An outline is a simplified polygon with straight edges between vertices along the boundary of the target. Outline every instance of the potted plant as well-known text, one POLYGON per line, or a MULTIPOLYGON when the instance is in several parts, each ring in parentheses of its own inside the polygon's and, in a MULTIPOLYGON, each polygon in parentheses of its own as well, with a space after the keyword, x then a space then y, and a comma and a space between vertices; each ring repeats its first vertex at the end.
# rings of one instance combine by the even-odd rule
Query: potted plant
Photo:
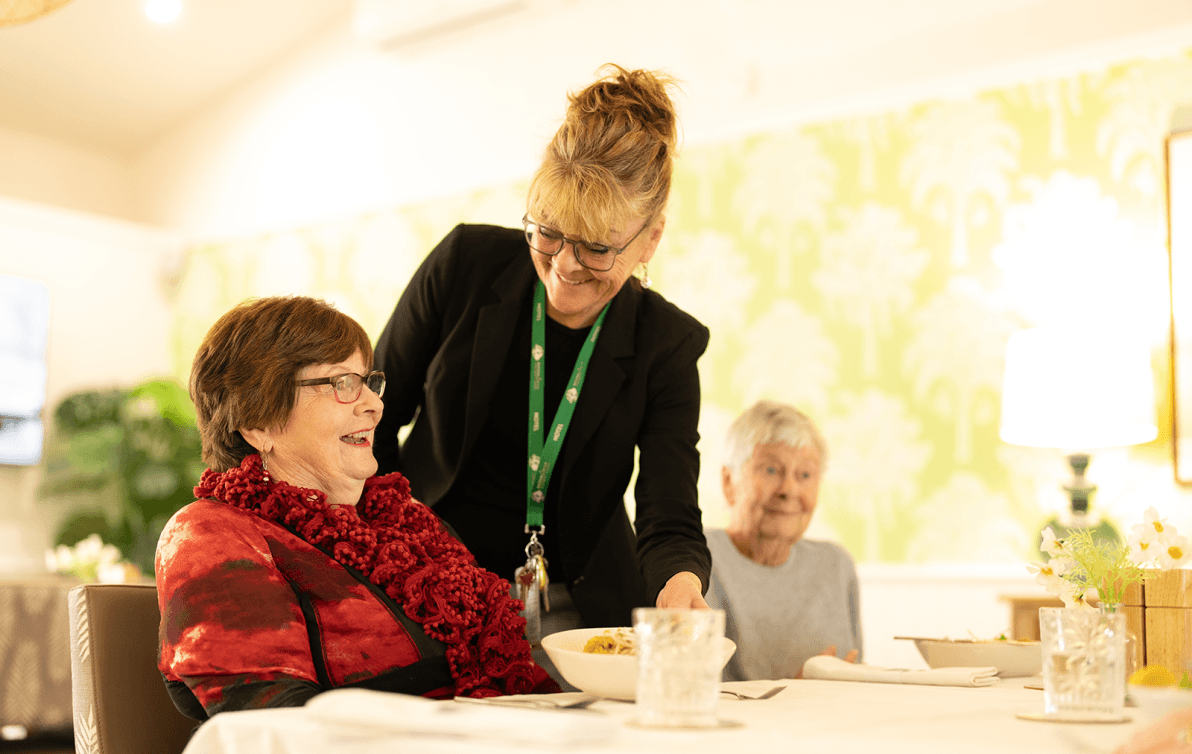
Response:
POLYGON ((145 574, 152 574, 156 542, 165 523, 174 512, 193 500, 193 487, 205 467, 201 459, 201 445, 193 407, 185 389, 172 379, 153 379, 129 389, 92 390, 75 393, 63 399, 54 411, 54 430, 47 444, 45 476, 39 493, 46 498, 69 498, 75 510, 60 524, 54 545, 72 546, 94 534, 115 547, 145 574))

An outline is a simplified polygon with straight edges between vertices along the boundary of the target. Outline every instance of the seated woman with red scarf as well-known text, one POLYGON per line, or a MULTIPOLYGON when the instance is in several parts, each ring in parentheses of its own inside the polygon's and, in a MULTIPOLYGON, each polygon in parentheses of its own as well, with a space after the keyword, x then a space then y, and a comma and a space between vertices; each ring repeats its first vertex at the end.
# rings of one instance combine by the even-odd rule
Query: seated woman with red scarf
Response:
POLYGON ((222 711, 301 705, 321 691, 344 687, 364 687, 438 698, 557 691, 559 686, 532 660, 518 601, 511 599, 507 581, 480 567, 431 510, 410 497, 408 482, 398 473, 378 477, 372 449, 374 429, 381 417, 385 375, 371 370, 373 348, 361 325, 323 302, 305 297, 275 297, 246 302, 223 316, 208 333, 194 361, 190 383, 208 469, 195 489, 196 500, 174 515, 159 538, 155 568, 161 617, 159 667, 179 711, 200 720, 222 711))

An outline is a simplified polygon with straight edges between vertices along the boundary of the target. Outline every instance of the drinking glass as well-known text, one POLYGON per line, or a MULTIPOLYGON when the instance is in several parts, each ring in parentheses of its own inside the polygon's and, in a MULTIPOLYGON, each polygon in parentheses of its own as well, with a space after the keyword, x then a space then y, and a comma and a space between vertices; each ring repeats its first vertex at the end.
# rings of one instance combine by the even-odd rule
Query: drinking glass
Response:
POLYGON ((725 611, 719 610, 637 608, 633 613, 639 673, 636 691, 637 724, 650 727, 714 727, 718 725, 717 714, 724 647, 725 611))
POLYGON ((1121 718, 1124 706, 1126 658, 1126 617, 1124 613, 1081 608, 1040 608, 1040 634, 1043 663, 1044 711, 1046 715, 1066 719, 1098 719, 1121 718))

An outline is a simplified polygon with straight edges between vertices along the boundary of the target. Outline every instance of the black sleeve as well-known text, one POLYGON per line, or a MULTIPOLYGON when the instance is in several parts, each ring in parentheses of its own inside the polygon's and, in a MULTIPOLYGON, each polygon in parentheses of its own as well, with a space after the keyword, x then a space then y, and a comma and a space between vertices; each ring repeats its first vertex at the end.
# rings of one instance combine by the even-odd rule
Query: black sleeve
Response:
POLYGON ((697 362, 707 347, 709 336, 707 329, 695 322, 695 328, 680 336, 666 355, 653 365, 647 409, 638 439, 639 471, 635 489, 638 553, 649 598, 654 599, 672 576, 684 570, 699 576, 705 593, 709 585, 711 558, 704 535, 697 488, 700 463, 698 448, 698 426, 701 395, 697 362))
POLYGON ((378 463, 378 475, 401 470, 401 452, 398 434, 400 429, 414 420, 418 407, 422 403, 429 367, 443 341, 443 319, 455 273, 459 268, 460 243, 464 228, 461 224, 445 237, 427 257, 415 272, 398 302, 376 345, 374 356, 374 368, 385 373, 387 385, 384 397, 384 413, 376 431, 374 453, 378 463))
POLYGON ((187 717, 198 720, 205 720, 219 712, 279 707, 301 707, 312 697, 322 692, 321 688, 313 683, 297 679, 280 679, 275 681, 235 683, 225 687, 222 699, 209 709, 204 709, 189 687, 183 681, 165 680, 167 689, 176 708, 187 717))

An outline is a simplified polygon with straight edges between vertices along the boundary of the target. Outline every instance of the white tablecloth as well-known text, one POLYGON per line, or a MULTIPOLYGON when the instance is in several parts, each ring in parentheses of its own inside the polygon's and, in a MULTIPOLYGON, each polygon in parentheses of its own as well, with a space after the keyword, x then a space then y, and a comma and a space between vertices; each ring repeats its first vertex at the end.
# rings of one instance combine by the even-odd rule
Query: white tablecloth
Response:
MULTIPOLYGON (((1133 721, 1119 724, 1078 724, 1018 720, 1016 712, 1042 712, 1042 691, 1023 688, 1023 683, 1040 683, 1038 679, 1011 679, 983 689, 813 680, 761 681, 723 684, 726 689, 756 694, 783 683, 786 690, 769 700, 741 701, 722 696, 718 716, 734 725, 706 730, 649 730, 633 726, 633 704, 603 700, 585 711, 552 711, 422 700, 377 692, 329 692, 352 694, 351 713, 327 704, 321 713, 315 707, 223 713, 202 725, 184 754, 354 754, 393 753, 472 754, 480 752, 606 752, 650 754, 676 750, 687 754, 760 754, 798 752, 948 753, 1044 754, 1109 752, 1151 719, 1141 709, 1126 708, 1133 721), (377 722, 373 725, 346 718, 334 722, 335 713, 377 722)), ((555 700, 576 699, 581 694, 550 695, 555 700)))

